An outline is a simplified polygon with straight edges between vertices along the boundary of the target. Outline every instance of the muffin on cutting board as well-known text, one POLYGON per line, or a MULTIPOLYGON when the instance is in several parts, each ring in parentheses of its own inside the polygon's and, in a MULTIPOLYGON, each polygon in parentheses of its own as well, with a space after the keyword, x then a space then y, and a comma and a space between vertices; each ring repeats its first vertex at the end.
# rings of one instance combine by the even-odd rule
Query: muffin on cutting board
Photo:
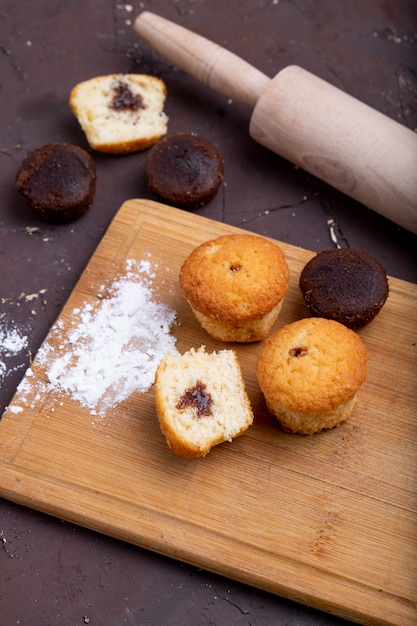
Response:
POLYGON ((284 297, 288 289, 289 271, 285 256, 281 249, 269 240, 260 236, 251 234, 233 234, 221 236, 208 241, 195 248, 182 264, 179 280, 184 295, 201 326, 216 340, 234 342, 253 342, 263 340, 271 330, 278 317, 284 297))
POLYGON ((365 345, 357 333, 336 321, 320 318, 310 317, 288 324, 271 335, 266 341, 259 355, 256 367, 256 376, 270 413, 276 417, 285 432, 309 435, 337 426, 348 419, 355 405, 358 390, 366 379, 368 354, 365 345))
POLYGON ((169 446, 176 455, 189 459, 206 456, 213 447, 224 442, 229 442, 245 432, 253 422, 253 412, 246 392, 241 370, 236 354, 233 350, 222 350, 210 353, 206 352, 205 345, 196 350, 192 348, 183 354, 167 354, 160 362, 157 368, 154 387, 156 410, 161 430, 169 446))
POLYGON ((382 265, 373 257, 364 251, 350 248, 324 250, 316 254, 305 266, 300 275, 299 286, 304 299, 311 313, 316 316, 335 320, 354 330, 358 330, 371 322, 378 314, 388 298, 389 290, 387 275, 382 265))

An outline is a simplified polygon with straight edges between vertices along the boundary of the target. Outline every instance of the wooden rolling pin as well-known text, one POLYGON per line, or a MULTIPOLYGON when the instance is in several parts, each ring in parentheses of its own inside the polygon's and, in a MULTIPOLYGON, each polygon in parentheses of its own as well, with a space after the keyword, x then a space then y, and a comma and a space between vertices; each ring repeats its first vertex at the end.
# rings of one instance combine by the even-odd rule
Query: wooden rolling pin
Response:
POLYGON ((244 103, 253 109, 249 130, 253 139, 356 200, 417 235, 417 134, 298 66, 288 66, 271 79, 239 57, 205 38, 146 10, 135 19, 134 30, 139 36, 169 60, 215 90, 233 99, 244 103))

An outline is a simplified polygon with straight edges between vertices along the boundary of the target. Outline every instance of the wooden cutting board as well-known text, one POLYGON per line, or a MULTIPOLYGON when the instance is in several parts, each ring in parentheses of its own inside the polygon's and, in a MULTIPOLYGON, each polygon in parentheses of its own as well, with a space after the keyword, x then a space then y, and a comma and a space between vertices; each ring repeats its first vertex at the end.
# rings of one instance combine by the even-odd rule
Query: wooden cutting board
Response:
MULTIPOLYGON (((61 393, 45 390, 45 373, 35 359, 31 375, 19 389, 0 422, 0 494, 11 500, 317 608, 363 624, 409 626, 417 624, 416 377, 417 286, 390 277, 390 297, 377 318, 359 333, 370 351, 369 375, 359 394, 359 401, 350 421, 338 428, 309 438, 282 433, 267 412, 254 373, 260 344, 236 346, 255 415, 254 425, 241 438, 214 448, 206 458, 187 462, 174 456, 163 440, 155 415, 153 390, 133 394, 103 418, 92 420, 90 411, 61 393), (20 414, 10 408, 17 406, 24 407, 20 414)), ((211 339, 196 322, 179 290, 177 276, 185 256, 200 242, 222 234, 238 232, 236 228, 147 200, 130 200, 122 206, 87 267, 55 325, 55 330, 67 326, 74 308, 85 302, 96 303, 98 291, 121 271, 127 259, 140 260, 149 253, 158 266, 156 281, 161 300, 176 310, 180 324, 173 329, 180 351, 205 344, 210 350, 226 347, 211 339)), ((291 283, 277 327, 308 315, 298 289, 299 272, 313 253, 281 242, 291 270, 291 283)))

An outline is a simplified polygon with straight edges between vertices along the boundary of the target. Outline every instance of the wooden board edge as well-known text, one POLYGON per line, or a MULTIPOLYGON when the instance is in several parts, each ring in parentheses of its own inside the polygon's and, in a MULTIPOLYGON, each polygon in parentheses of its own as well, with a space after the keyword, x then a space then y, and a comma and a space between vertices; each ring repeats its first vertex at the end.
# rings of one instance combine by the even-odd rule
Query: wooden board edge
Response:
POLYGON ((119 502, 117 520, 112 514, 112 520, 106 522, 104 512, 100 507, 107 499, 101 494, 95 517, 84 512, 91 509, 91 502, 94 498, 94 492, 86 493, 69 484, 66 493, 72 494, 68 501, 78 500, 79 508, 77 513, 66 506, 67 498, 62 498, 61 490, 55 487, 54 480, 49 477, 30 474, 0 461, 1 477, 0 496, 19 505, 27 507, 113 538, 217 574, 327 613, 368 626, 414 626, 417 618, 416 608, 407 601, 387 593, 311 566, 302 565, 294 578, 294 562, 284 557, 277 560, 273 572, 260 572, 259 567, 258 549, 245 544, 246 562, 242 564, 240 555, 243 550, 238 550, 235 559, 230 549, 230 543, 239 540, 218 534, 209 554, 196 557, 193 547, 197 535, 206 546, 206 530, 182 519, 177 525, 172 523, 172 516, 160 511, 149 511, 146 507, 134 506, 138 523, 146 527, 140 532, 128 532, 123 521, 124 515, 131 519, 132 504, 119 502), (340 601, 349 588, 350 607, 340 601), (218 558, 219 553, 228 554, 228 562, 226 566, 218 558), (312 569, 314 573, 314 588, 311 587, 312 569), (320 598, 314 591, 320 586, 320 598), (290 585, 284 584, 287 579, 292 580, 290 585), (170 536, 165 530, 170 527, 170 536))

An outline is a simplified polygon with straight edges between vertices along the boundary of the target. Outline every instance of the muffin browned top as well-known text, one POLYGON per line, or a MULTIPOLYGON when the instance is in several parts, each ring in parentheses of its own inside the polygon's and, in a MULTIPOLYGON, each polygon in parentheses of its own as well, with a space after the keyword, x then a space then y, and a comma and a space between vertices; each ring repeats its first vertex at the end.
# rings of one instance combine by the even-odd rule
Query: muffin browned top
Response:
POLYGON ((274 402, 280 402, 286 410, 313 413, 320 413, 334 409, 354 396, 366 377, 368 356, 366 347, 356 332, 335 321, 321 318, 305 318, 287 325, 277 331, 266 340, 257 363, 257 376, 260 387, 266 398, 274 402))
POLYGON ((278 246, 263 237, 250 234, 236 234, 222 236, 206 242, 195 248, 183 264, 180 273, 180 284, 186 298, 192 307, 203 314, 227 323, 236 323, 258 318, 270 312, 284 297, 288 289, 289 271, 284 254, 278 246))

